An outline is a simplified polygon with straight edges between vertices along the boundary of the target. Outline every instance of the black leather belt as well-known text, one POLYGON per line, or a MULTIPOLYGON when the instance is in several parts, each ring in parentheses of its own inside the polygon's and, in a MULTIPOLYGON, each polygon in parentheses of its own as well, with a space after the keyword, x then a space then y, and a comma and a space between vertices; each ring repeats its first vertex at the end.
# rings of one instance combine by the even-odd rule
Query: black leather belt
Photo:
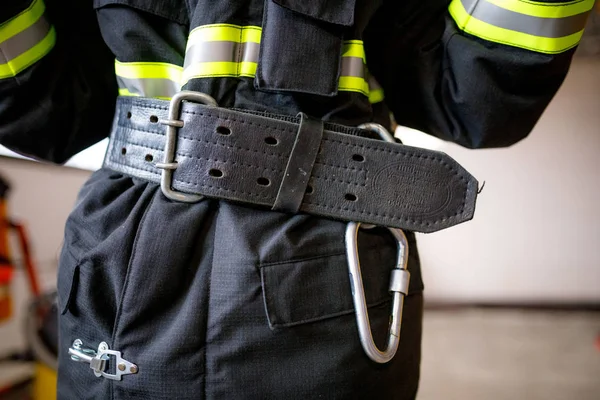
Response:
POLYGON ((200 103, 212 103, 210 96, 191 92, 181 92, 170 102, 146 98, 120 97, 104 166, 116 171, 155 182, 160 182, 164 193, 173 200, 198 201, 202 196, 269 207, 275 210, 295 213, 300 212, 335 219, 373 224, 421 232, 433 232, 469 220, 473 217, 478 187, 478 181, 455 161, 444 153, 377 140, 366 130, 327 123, 304 116, 287 117, 249 113, 200 103))

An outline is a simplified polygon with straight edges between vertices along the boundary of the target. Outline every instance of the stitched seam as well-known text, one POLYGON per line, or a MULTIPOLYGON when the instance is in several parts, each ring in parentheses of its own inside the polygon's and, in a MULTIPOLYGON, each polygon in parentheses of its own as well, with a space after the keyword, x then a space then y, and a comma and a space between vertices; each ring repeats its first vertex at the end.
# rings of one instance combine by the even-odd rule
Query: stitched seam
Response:
MULTIPOLYGON (((277 169, 256 165, 241 163, 239 162, 222 160, 196 156, 189 154, 177 152, 176 155, 180 157, 201 160, 225 164, 236 165, 240 165, 238 166, 253 168, 261 170, 266 170, 274 172, 283 172, 283 170, 277 169)), ((140 147, 146 149, 150 149, 159 151, 163 152, 165 150, 162 148, 158 148, 137 143, 130 141, 121 141, 115 138, 115 142, 122 143, 131 146, 140 147)))
POLYGON ((264 268, 282 265, 299 263, 301 262, 305 262, 317 260, 325 258, 329 258, 339 256, 345 256, 347 253, 339 251, 341 252, 336 252, 322 255, 312 256, 305 258, 294 258, 287 260, 260 264, 258 268, 264 268))
MULTIPOLYGON (((305 204, 316 206, 321 208, 339 210, 344 211, 348 211, 362 215, 368 215, 372 216, 388 218, 394 220, 404 221, 413 223, 417 225, 423 226, 427 226, 436 225, 445 222, 450 219, 455 218, 459 216, 465 212, 462 210, 453 215, 447 216, 435 221, 430 222, 426 222, 420 221, 405 217, 400 217, 393 215, 382 213, 371 212, 364 210, 359 210, 345 207, 341 206, 329 206, 325 204, 317 203, 305 202, 305 204)), ((465 202, 460 205, 463 210, 465 202)))
POLYGON ((323 162, 316 161, 315 164, 316 166, 317 164, 319 165, 331 167, 341 169, 353 171, 365 172, 366 174, 367 170, 368 169, 363 168, 360 168, 344 166, 332 164, 330 164, 323 162))
POLYGON ((407 153, 402 151, 397 151, 383 148, 364 145, 357 144, 349 142, 331 139, 323 138, 323 141, 325 141, 357 147, 364 148, 364 149, 378 151, 398 155, 405 157, 410 157, 436 161, 447 169, 452 172, 462 180, 466 185, 467 181, 460 173, 447 163, 441 159, 436 157, 416 154, 407 153))
MULTIPOLYGON (((337 317, 344 315, 350 314, 354 312, 354 308, 349 308, 340 311, 336 311, 332 313, 326 313, 322 315, 314 316, 307 318, 293 321, 285 323, 271 323, 272 328, 285 328, 308 323, 315 322, 326 319, 337 317)), ((371 303, 367 303, 367 308, 377 307, 386 303, 391 302, 391 299, 383 299, 371 303)))
MULTIPOLYGON (((176 155, 180 157, 207 161, 220 163, 225 164, 236 165, 263 170, 266 170, 274 172, 284 172, 280 169, 277 169, 256 165, 241 163, 239 162, 222 160, 210 158, 194 156, 195 155, 185 153, 177 152, 176 155)), ((158 148, 134 142, 129 140, 127 141, 123 140, 115 139, 115 142, 122 143, 127 145, 150 149, 163 152, 165 148, 158 148)))
POLYGON ((202 184, 194 182, 190 182, 183 180, 174 178, 173 183, 184 183, 190 185, 195 188, 198 187, 214 189, 218 191, 224 191, 234 193, 239 193, 248 195, 259 198, 273 200, 273 196, 257 194, 257 193, 248 192, 231 189, 224 188, 207 184, 202 184))
MULTIPOLYGON (((212 118, 218 120, 227 121, 231 121, 239 123, 245 125, 256 126, 260 128, 269 129, 267 130, 286 132, 291 134, 296 133, 296 129, 281 127, 275 127, 254 122, 244 120, 240 120, 233 117, 227 117, 211 115, 208 115, 201 112, 190 111, 184 110, 182 113, 194 115, 198 115, 204 117, 212 118)), ((277 121, 282 123, 286 121, 284 121, 277 121)))
MULTIPOLYGON (((193 138, 181 135, 177 135, 177 139, 183 139, 205 144, 210 144, 219 146, 224 147, 230 149, 234 149, 249 152, 257 153, 271 156, 283 159, 288 157, 279 153, 274 153, 263 151, 256 150, 244 147, 234 146, 222 143, 200 139, 193 138)), ((137 131, 145 132, 165 137, 164 135, 154 131, 150 131, 142 129, 130 127, 119 125, 119 127, 130 130, 137 131)), ((127 144, 127 139, 119 139, 115 138, 115 140, 119 140, 127 144)))
POLYGON ((312 175, 312 179, 313 178, 320 180, 334 182, 352 185, 355 186, 366 187, 366 183, 362 183, 347 181, 339 179, 333 178, 325 177, 318 175, 312 175))

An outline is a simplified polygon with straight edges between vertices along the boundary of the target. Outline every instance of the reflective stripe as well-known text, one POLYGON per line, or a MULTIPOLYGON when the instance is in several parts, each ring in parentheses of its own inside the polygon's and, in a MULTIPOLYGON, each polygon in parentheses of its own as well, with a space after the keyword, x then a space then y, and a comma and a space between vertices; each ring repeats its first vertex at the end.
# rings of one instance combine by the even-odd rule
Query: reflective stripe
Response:
POLYGON ((552 3, 544 3, 525 0, 487 0, 488 4, 489 2, 507 10, 526 15, 543 18, 562 18, 584 13, 592 9, 595 0, 581 0, 552 3))
POLYGON ((202 26, 194 29, 190 34, 187 45, 182 84, 188 83, 189 79, 215 77, 255 77, 259 54, 259 45, 262 31, 260 27, 252 26, 241 26, 226 24, 215 24, 202 26))
POLYGON ((342 51, 341 68, 340 76, 338 86, 338 90, 343 91, 352 91, 361 93, 367 96, 369 95, 369 85, 365 79, 366 73, 366 60, 363 42, 358 40, 350 40, 343 43, 342 51))
POLYGON ((384 100, 384 93, 383 89, 373 76, 367 73, 367 81, 369 89, 369 93, 368 97, 371 104, 375 104, 384 100))
POLYGON ((345 41, 343 46, 342 53, 342 57, 357 57, 362 58, 363 62, 366 63, 366 59, 365 55, 363 42, 359 40, 348 40, 350 41, 345 41))
POLYGON ((35 0, 28 8, 15 17, 0 25, 0 79, 4 78, 13 77, 36 62, 44 56, 54 47, 56 39, 55 30, 44 17, 45 6, 42 0, 35 0))
MULTIPOLYGON (((190 33, 183 67, 164 63, 135 62, 131 63, 116 62, 115 67, 121 95, 166 98, 170 98, 191 79, 215 77, 247 77, 251 78, 255 76, 259 58, 261 28, 253 26, 245 27, 227 24, 216 24, 197 27, 190 33)), ((358 40, 344 41, 342 52, 341 69, 338 87, 339 91, 353 91, 369 96, 369 85, 365 79, 366 64, 363 42, 358 40)), ((384 97, 380 94, 375 96, 380 101, 384 97)))
POLYGON ((535 3, 522 0, 453 0, 449 7, 450 13, 461 30, 487 40, 544 53, 557 53, 565 51, 577 45, 582 35, 589 14, 595 0, 582 0, 565 3, 535 3))
POLYGON ((183 68, 172 64, 156 62, 136 62, 126 63, 115 60, 115 70, 119 87, 119 94, 125 96, 139 96, 166 99, 170 99, 173 95, 179 91, 181 87, 180 83, 183 68))
MULTIPOLYGON (((257 69, 262 28, 254 26, 240 26, 228 24, 215 24, 198 27, 191 32, 188 40, 182 80, 182 86, 191 79, 218 77, 254 77, 257 69)), ((358 40, 344 41, 342 52, 341 71, 338 88, 342 91, 353 91, 368 95, 368 85, 365 80, 365 56, 363 42, 358 40)))

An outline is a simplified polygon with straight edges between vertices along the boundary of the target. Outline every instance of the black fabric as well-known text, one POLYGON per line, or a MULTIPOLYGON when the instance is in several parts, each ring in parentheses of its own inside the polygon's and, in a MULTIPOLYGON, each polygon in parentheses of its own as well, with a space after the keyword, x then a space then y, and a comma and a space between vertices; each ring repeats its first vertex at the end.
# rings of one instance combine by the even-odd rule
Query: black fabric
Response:
MULTIPOLYGON (((411 282, 411 294, 406 298, 400 347, 394 361, 382 366, 370 361, 361 347, 354 315, 344 242, 346 223, 301 215, 292 215, 209 200, 190 205, 166 200, 158 185, 103 169, 93 174, 81 192, 67 225, 58 281, 59 307, 63 312, 60 322, 59 400, 104 399, 231 399, 292 398, 362 399, 366 398, 415 399, 419 370, 422 300, 418 258, 413 236, 409 234, 411 282), (71 361, 65 351, 76 338, 93 349, 103 340, 140 368, 138 373, 117 382, 96 378, 86 364, 71 361)), ((358 239, 359 250, 373 333, 379 346, 385 345, 390 313, 390 297, 386 283, 390 270, 395 267, 396 242, 386 229, 361 230, 358 239)))
MULTIPOLYGON (((320 147, 324 128, 322 121, 312 118, 301 112, 300 116, 301 120, 295 140, 289 156, 287 165, 283 173, 279 189, 272 208, 275 211, 294 213, 298 212, 304 198, 312 172, 320 147)), ((270 137, 268 140, 271 145, 278 145, 277 139, 270 137)))
POLYGON ((13 18, 20 13, 29 7, 34 0, 11 0, 13 1, 8 1, 0 7, 0 25, 7 21, 13 18))
POLYGON ((314 0, 310 1, 296 0, 265 0, 268 1, 273 1, 278 4, 289 9, 316 19, 335 24, 347 26, 352 26, 354 22, 354 16, 356 0, 314 0))
MULTIPOLYGON (((34 65, 13 78, 0 79, 0 143, 18 153, 37 159, 48 160, 57 163, 63 163, 73 155, 108 136, 118 87, 114 76, 114 57, 102 39, 91 3, 72 0, 45 0, 47 18, 55 26, 57 33, 57 44, 49 53, 34 65)), ((13 1, 4 1, 0 6, 2 10, 13 1)))
POLYGON ((460 31, 447 12, 448 0, 410 1, 387 1, 373 17, 364 33, 365 50, 370 72, 384 88, 387 102, 398 124, 418 129, 469 148, 489 148, 510 146, 528 135, 561 85, 568 71, 575 49, 557 54, 544 54, 488 41, 460 31))
MULTIPOLYGON (((300 210, 306 213, 348 221, 356 221, 422 232, 433 232, 472 219, 478 187, 477 181, 454 160, 444 153, 360 137, 362 130, 327 124, 309 182, 313 190, 304 196, 300 210)), ((277 196, 299 128, 298 124, 277 119, 184 101, 180 117, 185 126, 177 130, 177 168, 174 172, 172 187, 177 190, 233 201, 272 207, 277 196)), ((165 127, 156 121, 168 119, 168 102, 142 98, 120 97, 105 166, 114 170, 157 182, 162 171, 153 162, 162 160, 165 143, 165 127)))
POLYGON ((256 88, 261 90, 299 92, 327 96, 334 96, 337 92, 337 82, 340 72, 343 35, 343 29, 339 26, 320 21, 289 10, 269 0, 266 0, 263 20, 259 59, 254 82, 256 88))
MULTIPOLYGON (((340 280, 345 270, 342 222, 302 215, 290 215, 210 199, 191 205, 167 201, 155 183, 101 169, 87 182, 67 223, 58 279, 61 306, 58 399, 173 399, 352 398, 415 399, 419 376, 422 299, 418 251, 410 233, 411 294, 406 298, 400 348, 390 365, 373 365, 361 348, 353 315, 347 312, 350 293, 348 280, 340 280), (141 369, 116 383, 95 377, 87 365, 71 361, 65 350, 78 338, 91 348, 105 340, 141 369)), ((221 107, 291 115, 302 112, 325 121, 355 126, 373 119, 388 120, 383 103, 372 107, 361 92, 334 92, 339 72, 340 40, 364 40, 368 66, 385 91, 386 99, 398 122, 469 147, 510 145, 525 137, 560 85, 568 69, 573 51, 555 55, 543 55, 486 41, 458 31, 446 10, 450 0, 356 0, 351 27, 346 1, 320 2, 278 0, 283 7, 268 1, 282 24, 295 17, 289 28, 265 27, 260 72, 266 84, 257 90, 251 77, 230 77, 190 80, 183 88, 213 95, 221 107)), ((217 23, 262 26, 266 0, 107 0, 87 1, 45 0, 47 17, 58 33, 54 50, 14 78, 0 80, 0 143, 18 152, 58 163, 110 134, 117 89, 113 60, 164 62, 182 65, 188 33, 197 26, 217 23)), ((359 234, 365 282, 374 282, 366 296, 375 302, 369 312, 376 340, 383 346, 390 313, 378 282, 395 256, 390 249, 395 245, 387 232, 370 231, 359 234)), ((26 8, 30 0, 0 1, 0 24, 26 8)), ((143 158, 151 149, 133 146, 128 151, 143 158)), ((349 186, 342 181, 330 183, 343 193, 349 186)))

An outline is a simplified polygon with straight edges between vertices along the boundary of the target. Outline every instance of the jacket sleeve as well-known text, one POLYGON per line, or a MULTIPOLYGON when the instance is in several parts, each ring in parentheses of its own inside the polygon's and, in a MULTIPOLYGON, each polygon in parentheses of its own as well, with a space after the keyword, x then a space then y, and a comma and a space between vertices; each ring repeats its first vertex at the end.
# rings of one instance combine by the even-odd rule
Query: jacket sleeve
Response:
POLYGON ((0 3, 0 143, 14 151, 33 158, 59 163, 65 162, 73 155, 107 136, 110 129, 117 92, 116 79, 114 73, 114 58, 102 40, 91 0, 11 0, 0 3))
POLYGON ((521 0, 435 0, 396 1, 392 0, 381 7, 370 22, 364 37, 367 60, 371 72, 384 89, 386 100, 397 122, 469 148, 502 147, 512 145, 527 136, 561 85, 568 71, 574 51, 581 37, 586 20, 594 4, 594 0, 581 0, 557 3, 551 0, 532 2, 521 0))

